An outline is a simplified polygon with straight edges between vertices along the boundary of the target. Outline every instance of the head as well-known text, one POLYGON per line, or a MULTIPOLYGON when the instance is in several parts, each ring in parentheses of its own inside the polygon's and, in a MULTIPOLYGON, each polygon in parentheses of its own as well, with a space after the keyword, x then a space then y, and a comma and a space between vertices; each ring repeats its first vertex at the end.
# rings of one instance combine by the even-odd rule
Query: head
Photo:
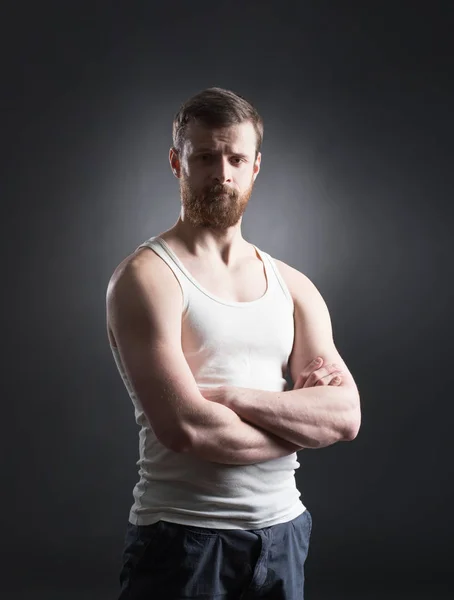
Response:
POLYGON ((196 227, 204 227, 221 231, 238 224, 247 206, 255 181, 260 169, 261 155, 260 151, 263 137, 263 121, 253 106, 243 98, 230 91, 219 88, 209 88, 199 93, 185 102, 173 120, 173 144, 169 156, 172 171, 180 181, 180 188, 183 218, 196 227))

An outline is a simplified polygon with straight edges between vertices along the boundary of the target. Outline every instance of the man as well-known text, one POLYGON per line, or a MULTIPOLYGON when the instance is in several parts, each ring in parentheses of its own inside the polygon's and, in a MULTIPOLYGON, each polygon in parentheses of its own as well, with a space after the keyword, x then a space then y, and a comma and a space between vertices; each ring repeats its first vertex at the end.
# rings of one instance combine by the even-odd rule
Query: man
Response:
POLYGON ((181 212, 175 226, 143 243, 115 269, 107 289, 107 330, 114 358, 133 402, 140 431, 139 481, 133 490, 134 503, 129 514, 121 575, 121 600, 200 598, 266 598, 295 600, 303 598, 304 565, 313 521, 296 488, 294 473, 299 466, 296 451, 308 448, 319 448, 354 439, 360 426, 359 394, 355 382, 334 345, 328 309, 317 289, 306 276, 243 239, 240 225, 260 169, 263 122, 255 108, 243 98, 222 88, 210 88, 185 101, 174 119, 170 166, 180 182, 181 212), (288 366, 295 386, 288 392, 285 375, 288 366))

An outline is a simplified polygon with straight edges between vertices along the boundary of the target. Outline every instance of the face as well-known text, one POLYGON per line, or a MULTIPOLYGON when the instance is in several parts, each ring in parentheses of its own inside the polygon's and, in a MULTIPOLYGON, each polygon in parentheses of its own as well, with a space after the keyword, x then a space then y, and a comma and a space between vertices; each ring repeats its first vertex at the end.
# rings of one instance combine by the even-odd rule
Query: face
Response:
POLYGON ((170 160, 175 174, 180 180, 180 189, 184 219, 189 221, 193 226, 222 231, 237 224, 245 211, 260 167, 261 154, 255 160, 256 142, 256 134, 251 121, 225 128, 219 129, 210 129, 195 123, 190 123, 187 130, 186 138, 181 157, 171 149, 170 160))

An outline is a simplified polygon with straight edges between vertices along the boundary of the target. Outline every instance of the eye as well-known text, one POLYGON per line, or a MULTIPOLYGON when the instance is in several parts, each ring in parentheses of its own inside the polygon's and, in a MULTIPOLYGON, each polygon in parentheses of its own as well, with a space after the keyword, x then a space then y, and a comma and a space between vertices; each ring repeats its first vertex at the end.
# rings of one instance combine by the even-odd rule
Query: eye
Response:
POLYGON ((243 159, 239 157, 234 157, 233 160, 235 161, 239 161, 235 164, 238 164, 244 161, 243 160, 243 159))

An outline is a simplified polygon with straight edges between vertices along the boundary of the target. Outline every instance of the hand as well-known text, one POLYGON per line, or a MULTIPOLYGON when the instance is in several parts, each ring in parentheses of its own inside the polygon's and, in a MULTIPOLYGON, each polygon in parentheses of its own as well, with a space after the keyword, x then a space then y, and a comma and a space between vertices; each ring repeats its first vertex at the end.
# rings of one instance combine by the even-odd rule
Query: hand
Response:
POLYGON ((301 372, 296 381, 293 389, 298 389, 319 386, 338 386, 342 385, 342 372, 336 364, 324 364, 323 358, 319 364, 317 364, 315 359, 308 364, 305 369, 301 372))

